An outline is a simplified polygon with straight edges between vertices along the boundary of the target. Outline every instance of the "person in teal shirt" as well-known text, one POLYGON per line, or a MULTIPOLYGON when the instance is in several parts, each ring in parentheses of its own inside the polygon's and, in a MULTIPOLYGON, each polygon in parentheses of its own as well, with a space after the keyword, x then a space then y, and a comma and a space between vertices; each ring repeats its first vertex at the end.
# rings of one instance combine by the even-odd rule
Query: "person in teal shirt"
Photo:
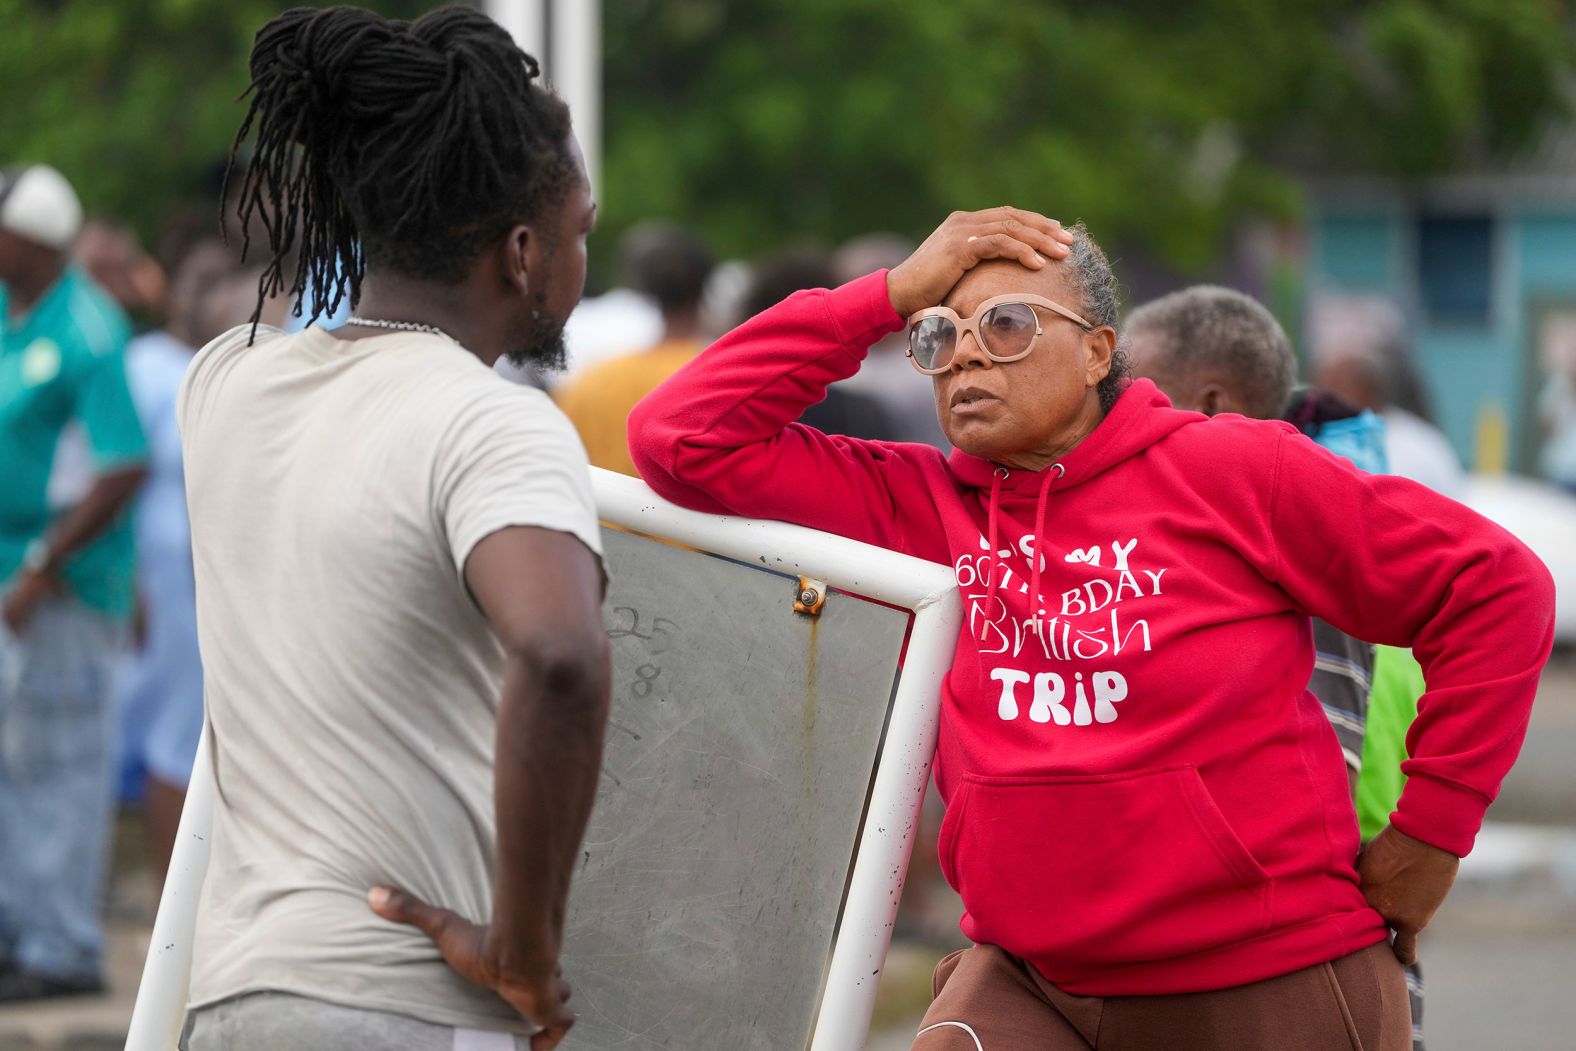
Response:
POLYGON ((146 442, 127 383, 123 355, 130 324, 108 296, 68 262, 68 249, 81 221, 81 208, 67 181, 50 167, 34 166, 0 173, 0 736, 0 995, 0 1004, 102 989, 102 933, 98 912, 112 808, 115 731, 111 674, 133 606, 134 549, 130 507, 144 473, 146 442))

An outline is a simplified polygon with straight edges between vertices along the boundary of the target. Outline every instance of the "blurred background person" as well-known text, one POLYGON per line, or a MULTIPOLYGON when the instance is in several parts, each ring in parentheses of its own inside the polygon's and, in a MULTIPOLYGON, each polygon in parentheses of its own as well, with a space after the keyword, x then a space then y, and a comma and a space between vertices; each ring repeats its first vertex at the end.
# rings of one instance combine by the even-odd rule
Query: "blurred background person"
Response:
POLYGON ((101 217, 87 221, 73 242, 72 255, 98 286, 108 293, 137 328, 155 325, 164 317, 169 284, 163 267, 142 248, 135 233, 122 224, 101 217))
POLYGON ((113 668, 132 609, 133 536, 129 505, 145 474, 146 444, 127 383, 123 353, 130 325, 111 299, 69 260, 69 248, 81 225, 82 210, 71 184, 54 168, 40 165, 6 170, 0 177, 0 476, 0 577, 4 598, 0 653, 0 1003, 101 990, 103 937, 98 913, 111 815, 114 750, 113 668))
POLYGON ((1572 493, 1576 493, 1576 320, 1560 327, 1559 336, 1562 340, 1549 363, 1549 374, 1539 394, 1538 413, 1544 441, 1539 460, 1540 470, 1549 481, 1572 493))
MULTIPOLYGON (((766 260, 755 267, 749 284, 742 294, 735 325, 739 325, 800 291, 838 287, 840 283, 831 258, 814 252, 797 251, 766 260)), ((834 434, 879 441, 898 441, 897 431, 881 402, 872 397, 834 385, 827 388, 823 399, 807 407, 797 421, 826 434, 834 434)))
POLYGON ((707 245, 692 232, 672 224, 653 222, 632 227, 621 244, 622 268, 629 288, 657 303, 662 321, 661 339, 646 349, 604 360, 587 368, 557 390, 554 398, 579 432, 591 465, 633 476, 635 471, 628 452, 626 430, 628 414, 637 402, 701 350, 701 305, 714 260, 707 245))
POLYGON ((72 246, 75 259, 143 331, 125 346, 126 377, 149 446, 148 475, 136 502, 136 607, 129 648, 116 667, 115 692, 119 729, 118 766, 121 802, 142 802, 148 856, 157 892, 166 873, 200 733, 202 720, 202 681, 196 634, 194 585, 175 405, 176 394, 195 349, 244 317, 244 312, 216 327, 199 317, 206 297, 223 276, 238 269, 233 252, 212 235, 190 235, 180 244, 173 278, 143 249, 133 230, 102 217, 86 223, 72 246))
MULTIPOLYGON (((907 342, 903 333, 893 333, 872 346, 864 366, 854 376, 833 385, 833 389, 865 396, 878 402, 884 410, 895 440, 928 443, 944 450, 951 449, 938 422, 932 392, 927 385, 915 382, 912 368, 907 359, 907 342)), ((860 235, 843 244, 832 258, 836 284, 840 285, 880 269, 891 269, 906 259, 917 246, 914 241, 896 234, 883 232, 860 235)))
POLYGON ((582 300, 565 325, 565 341, 569 352, 564 369, 559 373, 518 367, 502 358, 496 369, 507 377, 551 390, 569 384, 582 373, 613 357, 630 353, 642 347, 649 347, 661 341, 664 324, 660 308, 652 297, 629 287, 617 286, 582 300))
POLYGON ((1425 484, 1444 495, 1461 500, 1465 495, 1465 478, 1460 458, 1442 431, 1431 422, 1421 380, 1411 358, 1405 320, 1400 310, 1391 302, 1376 296, 1327 294, 1310 303, 1307 322, 1312 382, 1358 408, 1370 410, 1384 419, 1386 456, 1392 472, 1425 484))
POLYGON ((213 310, 214 293, 228 281, 256 287, 255 274, 238 269, 231 251, 215 238, 190 245, 171 277, 166 325, 132 339, 126 351, 128 380, 149 444, 149 475, 138 500, 136 529, 138 620, 133 645, 118 671, 117 694, 121 732, 120 767, 124 795, 128 781, 144 802, 147 851, 158 891, 166 874, 202 728, 203 683, 196 624, 195 587, 179 433, 175 413, 176 395, 195 351, 246 317, 251 301, 237 302, 229 312, 213 310))

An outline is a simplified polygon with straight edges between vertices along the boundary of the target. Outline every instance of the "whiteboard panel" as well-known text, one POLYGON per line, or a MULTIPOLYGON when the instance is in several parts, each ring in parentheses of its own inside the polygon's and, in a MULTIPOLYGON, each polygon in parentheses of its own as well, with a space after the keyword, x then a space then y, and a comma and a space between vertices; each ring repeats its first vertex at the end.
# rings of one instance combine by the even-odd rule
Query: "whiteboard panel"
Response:
MULTIPOLYGON (((863 1048, 936 740, 941 683, 951 662, 962 613, 951 569, 789 524, 695 513, 668 504, 637 480, 593 469, 593 486, 603 522, 719 553, 719 558, 614 530, 607 533, 612 592, 606 609, 619 673, 605 779, 571 903, 567 968, 582 1018, 566 1048, 801 1049, 813 1016, 812 1051, 858 1051, 863 1048), (807 574, 900 609, 835 593, 816 622, 791 613, 797 576, 807 574), (851 873, 847 864, 864 799, 869 798, 851 873), (900 682, 891 687, 905 627, 909 641, 900 682), (886 721, 880 764, 871 777, 884 717, 886 721), (826 951, 840 906, 836 945, 826 951)), ((184 1017, 194 928, 207 865, 214 791, 208 749, 200 747, 131 1022, 126 1051, 172 1051, 184 1017)))
POLYGON ((575 880, 566 932, 564 967, 580 1018, 564 1047, 625 1051, 685 1048, 798 1051, 806 1045, 911 613, 834 592, 817 618, 794 613, 797 578, 608 529, 604 535, 611 589, 605 609, 614 663, 613 708, 601 787, 575 880))

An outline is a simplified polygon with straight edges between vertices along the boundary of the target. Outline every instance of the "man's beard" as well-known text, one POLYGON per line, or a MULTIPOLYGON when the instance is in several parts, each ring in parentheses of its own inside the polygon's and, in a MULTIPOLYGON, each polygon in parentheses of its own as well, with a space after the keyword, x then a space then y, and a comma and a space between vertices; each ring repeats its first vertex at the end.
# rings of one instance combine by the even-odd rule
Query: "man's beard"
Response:
POLYGON ((524 344, 507 352, 506 357, 510 364, 518 369, 533 369, 545 373, 562 371, 567 365, 567 349, 564 336, 565 321, 554 317, 538 307, 532 307, 532 332, 524 344))

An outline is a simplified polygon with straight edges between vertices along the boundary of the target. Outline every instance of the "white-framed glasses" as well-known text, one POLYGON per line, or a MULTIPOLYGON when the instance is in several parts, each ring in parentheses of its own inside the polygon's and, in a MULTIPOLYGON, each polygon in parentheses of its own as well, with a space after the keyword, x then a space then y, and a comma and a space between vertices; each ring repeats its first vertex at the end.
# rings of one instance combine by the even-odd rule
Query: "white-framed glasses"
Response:
POLYGON ((988 299, 979 304, 971 316, 965 319, 949 308, 940 306, 923 309, 909 318, 907 352, 917 371, 929 375, 940 374, 950 368, 964 333, 972 333, 983 352, 994 362, 1011 362, 1027 357, 1043 329, 1034 307, 1042 307, 1076 324, 1087 332, 1097 327, 1069 308, 1043 297, 1021 293, 1010 293, 988 299))

